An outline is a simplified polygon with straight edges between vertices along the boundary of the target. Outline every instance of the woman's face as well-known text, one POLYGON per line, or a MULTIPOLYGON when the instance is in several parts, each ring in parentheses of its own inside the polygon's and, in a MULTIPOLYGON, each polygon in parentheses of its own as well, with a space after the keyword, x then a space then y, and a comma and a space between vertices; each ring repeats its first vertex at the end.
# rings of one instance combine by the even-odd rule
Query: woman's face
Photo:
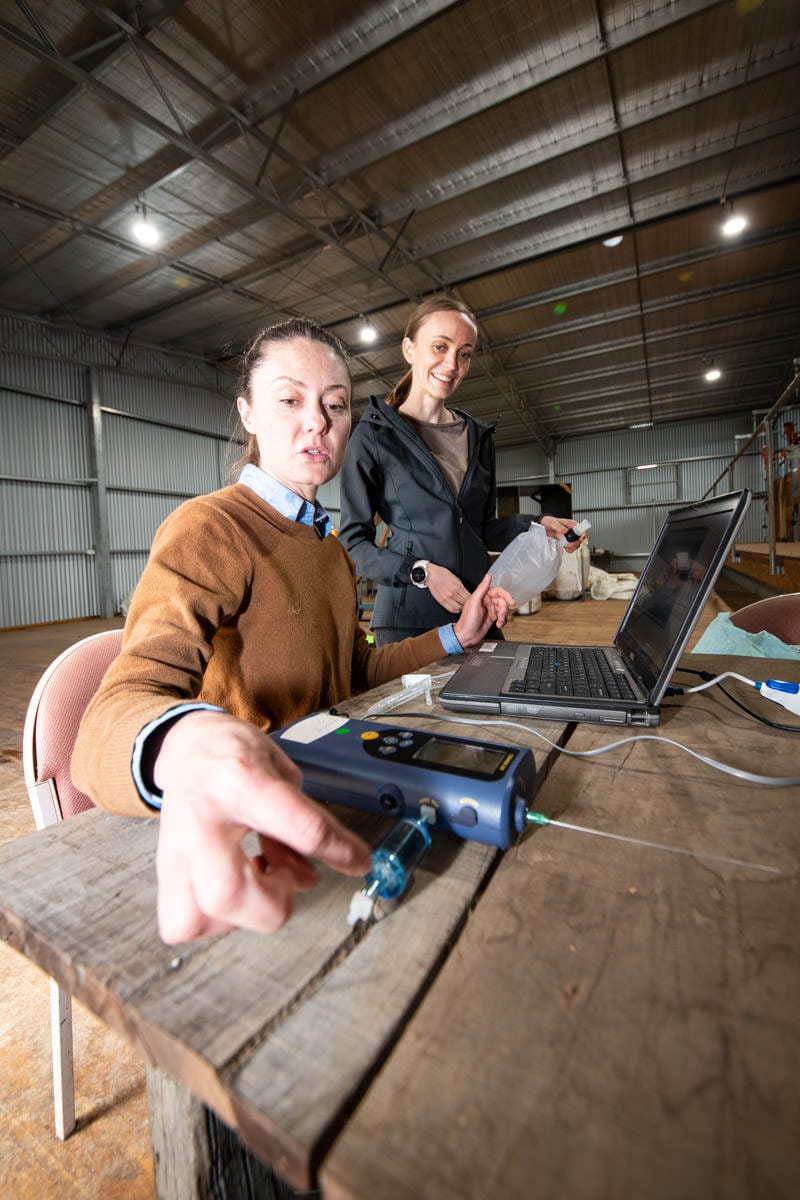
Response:
POLYGON ((350 381, 347 367, 329 347, 311 339, 300 337, 287 341, 269 344, 250 378, 250 397, 238 397, 237 406, 245 429, 257 437, 260 465, 268 474, 305 499, 314 501, 318 487, 335 476, 342 464, 350 429, 350 381))
POLYGON ((431 314, 418 329, 415 339, 404 338, 402 346, 404 356, 412 369, 410 395, 426 394, 443 402, 449 398, 468 373, 477 335, 475 326, 467 316, 459 312, 443 310, 431 314))

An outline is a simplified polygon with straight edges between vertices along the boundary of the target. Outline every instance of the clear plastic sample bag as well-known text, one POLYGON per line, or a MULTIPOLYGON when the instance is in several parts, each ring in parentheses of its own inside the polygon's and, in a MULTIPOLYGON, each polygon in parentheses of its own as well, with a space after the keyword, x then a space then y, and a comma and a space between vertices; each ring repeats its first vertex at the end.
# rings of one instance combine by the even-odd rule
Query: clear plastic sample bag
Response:
POLYGON ((539 524, 533 523, 530 528, 516 537, 502 552, 491 566, 492 585, 504 587, 512 596, 517 606, 524 604, 534 596, 544 591, 557 575, 564 550, 560 540, 548 537, 545 529, 539 524))

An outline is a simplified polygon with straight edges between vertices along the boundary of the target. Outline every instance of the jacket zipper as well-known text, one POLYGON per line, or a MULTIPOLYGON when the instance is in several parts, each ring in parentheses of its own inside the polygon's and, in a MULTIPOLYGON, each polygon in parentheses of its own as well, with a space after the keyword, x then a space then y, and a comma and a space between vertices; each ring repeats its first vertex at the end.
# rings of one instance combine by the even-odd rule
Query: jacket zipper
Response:
MULTIPOLYGON (((460 529, 464 521, 464 515, 460 500, 469 480, 474 473, 485 431, 478 430, 475 442, 474 452, 469 461, 458 495, 454 497, 447 480, 438 462, 421 439, 408 427, 403 424, 401 428, 401 436, 408 435, 411 439, 411 445, 417 457, 421 458, 420 451, 433 466, 442 481, 446 495, 452 497, 451 503, 457 517, 458 532, 457 551, 458 576, 461 577, 463 569, 460 529)), ((389 424, 393 428, 393 423, 390 419, 389 424)))

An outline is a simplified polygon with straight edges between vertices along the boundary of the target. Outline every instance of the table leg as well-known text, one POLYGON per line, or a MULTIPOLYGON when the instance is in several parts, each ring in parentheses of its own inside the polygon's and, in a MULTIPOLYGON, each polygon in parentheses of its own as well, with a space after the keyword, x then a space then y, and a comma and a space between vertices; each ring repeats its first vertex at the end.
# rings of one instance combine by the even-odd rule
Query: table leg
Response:
POLYGON ((297 1192, 273 1172, 268 1165, 245 1148, 236 1134, 210 1109, 197 1100, 186 1087, 155 1068, 147 1068, 147 1094, 154 1162, 157 1200, 320 1200, 320 1191, 297 1192))

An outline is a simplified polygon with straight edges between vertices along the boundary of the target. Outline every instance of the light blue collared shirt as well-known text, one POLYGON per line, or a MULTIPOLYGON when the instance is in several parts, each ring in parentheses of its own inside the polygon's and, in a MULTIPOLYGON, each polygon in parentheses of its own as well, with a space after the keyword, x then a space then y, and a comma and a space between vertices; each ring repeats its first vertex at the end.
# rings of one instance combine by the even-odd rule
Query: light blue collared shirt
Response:
POLYGON ((315 527, 322 538, 328 535, 333 527, 331 519, 321 504, 317 501, 311 502, 304 499, 280 483, 262 469, 252 464, 247 464, 240 474, 239 481, 250 489, 287 519, 315 527))
MULTIPOLYGON (((246 464, 238 481, 248 487, 264 501, 289 520, 315 527, 321 539, 329 535, 333 527, 331 518, 320 503, 307 501, 280 483, 262 469, 252 464, 246 464)), ((160 731, 163 737, 164 727, 188 712, 200 710, 226 711, 219 707, 199 701, 188 701, 176 705, 146 725, 136 737, 133 749, 131 764, 133 778, 139 795, 148 806, 156 810, 161 809, 161 795, 144 778, 143 769, 148 739, 160 731)), ((453 624, 441 626, 438 631, 444 652, 449 655, 462 654, 463 650, 454 632, 453 624)))

